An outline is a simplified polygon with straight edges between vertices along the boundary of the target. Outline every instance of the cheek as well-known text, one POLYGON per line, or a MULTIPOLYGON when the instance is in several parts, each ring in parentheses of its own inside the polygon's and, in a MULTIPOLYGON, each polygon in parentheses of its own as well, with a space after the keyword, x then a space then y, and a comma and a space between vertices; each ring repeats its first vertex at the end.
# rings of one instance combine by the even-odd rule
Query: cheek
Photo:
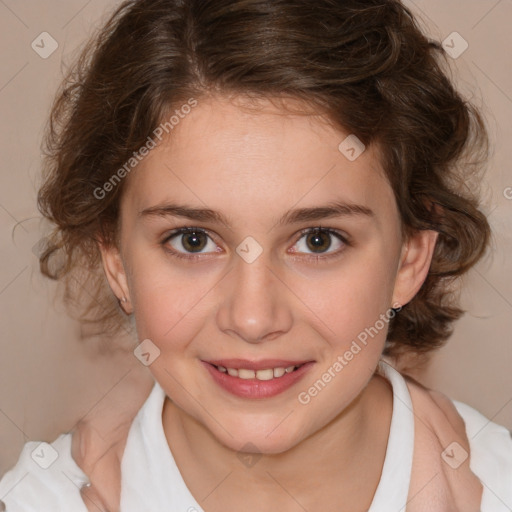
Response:
MULTIPOLYGON (((337 413, 349 405, 367 384, 382 354, 390 320, 394 314, 390 309, 389 299, 392 293, 389 276, 390 272, 376 264, 370 265, 370 261, 360 261, 358 265, 352 265, 332 276, 331 280, 313 288, 310 283, 307 289, 308 304, 316 314, 308 316, 310 322, 325 341, 320 365, 314 376, 302 385, 297 398, 298 408, 308 419, 311 428, 315 429, 332 420, 337 413)), ((305 295, 306 287, 298 292, 305 295)))
POLYGON ((194 327, 197 329, 198 325, 197 320, 202 308, 200 304, 201 298, 208 291, 186 282, 186 290, 177 280, 169 281, 162 278, 157 281, 148 280, 143 282, 135 281, 134 286, 135 294, 134 307, 136 323, 139 336, 152 339, 158 344, 172 338, 174 346, 180 344, 180 340, 184 338, 187 332, 194 327))
MULTIPOLYGON (((381 255, 371 254, 354 256, 341 264, 338 269, 327 274, 309 274, 307 279, 297 279, 294 284, 294 291, 310 311, 308 315, 332 347, 341 350, 361 333, 372 326, 384 315, 390 311, 393 288, 393 268, 392 261, 383 261, 381 255)), ((379 335, 373 337, 378 340, 385 338, 388 323, 383 327, 379 321, 379 335)))
POLYGON ((130 289, 139 339, 149 338, 157 344, 161 350, 168 350, 179 351, 193 338, 202 324, 201 319, 206 313, 209 302, 209 292, 214 286, 216 281, 213 272, 207 273, 199 271, 183 270, 171 262, 166 261, 164 257, 149 254, 147 258, 142 254, 133 254, 130 266, 133 270, 129 280, 130 289))

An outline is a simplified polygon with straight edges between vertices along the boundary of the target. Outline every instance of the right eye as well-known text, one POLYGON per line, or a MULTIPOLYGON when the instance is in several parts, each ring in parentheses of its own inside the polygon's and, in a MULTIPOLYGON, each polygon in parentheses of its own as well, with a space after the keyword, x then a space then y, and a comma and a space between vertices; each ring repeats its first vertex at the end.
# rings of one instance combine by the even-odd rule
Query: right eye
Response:
POLYGON ((183 227, 175 230, 168 234, 165 239, 161 242, 167 252, 176 257, 188 259, 197 259, 201 257, 193 254, 205 254, 201 251, 208 248, 208 240, 211 240, 210 249, 204 252, 220 252, 214 249, 218 246, 213 241, 206 231, 200 228, 190 227, 183 227))

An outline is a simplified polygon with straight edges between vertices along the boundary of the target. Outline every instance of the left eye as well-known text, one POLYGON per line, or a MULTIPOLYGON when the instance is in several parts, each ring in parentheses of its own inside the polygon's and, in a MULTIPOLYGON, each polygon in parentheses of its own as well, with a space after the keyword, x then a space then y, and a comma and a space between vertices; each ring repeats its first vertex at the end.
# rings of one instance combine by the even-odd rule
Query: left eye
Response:
POLYGON ((314 255, 320 255, 320 257, 331 248, 333 238, 335 239, 334 250, 328 253, 329 257, 333 252, 336 253, 345 245, 347 245, 347 240, 338 232, 330 229, 320 228, 310 228, 301 232, 302 235, 296 243, 300 248, 291 252, 307 252, 307 250, 311 250, 314 255))

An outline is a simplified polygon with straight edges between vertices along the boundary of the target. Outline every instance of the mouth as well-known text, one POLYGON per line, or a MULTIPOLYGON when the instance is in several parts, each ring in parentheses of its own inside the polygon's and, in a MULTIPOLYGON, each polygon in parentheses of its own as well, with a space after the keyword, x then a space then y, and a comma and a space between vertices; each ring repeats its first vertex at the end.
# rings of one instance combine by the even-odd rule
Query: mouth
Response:
POLYGON ((233 377, 245 380, 256 379, 262 381, 267 381, 280 378, 286 374, 291 373, 297 370, 306 363, 294 364, 287 366, 281 366, 265 368, 256 370, 248 368, 242 368, 226 367, 222 365, 216 365, 211 363, 220 373, 226 373, 232 377, 233 377))
POLYGON ((277 395, 289 388, 304 376, 315 362, 311 361, 267 360, 256 362, 237 359, 228 359, 230 360, 202 361, 215 382, 230 393, 243 398, 266 398, 277 395))

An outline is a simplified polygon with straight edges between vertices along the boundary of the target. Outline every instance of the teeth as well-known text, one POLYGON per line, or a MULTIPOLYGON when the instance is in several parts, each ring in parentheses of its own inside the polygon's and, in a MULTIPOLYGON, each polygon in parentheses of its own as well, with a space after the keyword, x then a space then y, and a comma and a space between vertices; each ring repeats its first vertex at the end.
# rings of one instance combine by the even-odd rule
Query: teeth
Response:
POLYGON ((285 374, 285 369, 280 367, 279 368, 275 368, 273 371, 273 376, 277 378, 281 377, 282 376, 285 374))
POLYGON ((238 372, 238 377, 242 379, 254 379, 255 377, 255 371, 247 369, 239 369, 238 372))
POLYGON ((217 366, 217 368, 220 372, 229 374, 230 376, 235 377, 246 380, 249 379, 257 379, 263 381, 271 380, 274 378, 278 378, 282 377, 286 373, 291 373, 298 367, 294 366, 290 366, 286 368, 280 367, 268 369, 259 370, 255 371, 250 369, 242 369, 228 368, 221 366, 217 366))
POLYGON ((259 380, 270 380, 274 378, 273 369, 266 369, 262 370, 258 370, 256 373, 256 378, 259 380))

